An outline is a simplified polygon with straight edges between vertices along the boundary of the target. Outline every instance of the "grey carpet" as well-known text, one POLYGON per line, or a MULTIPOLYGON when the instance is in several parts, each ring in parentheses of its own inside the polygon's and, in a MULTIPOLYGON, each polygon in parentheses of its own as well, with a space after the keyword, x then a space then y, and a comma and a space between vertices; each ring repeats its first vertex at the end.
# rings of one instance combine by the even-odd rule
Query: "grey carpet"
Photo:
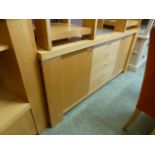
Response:
POLYGON ((42 134, 45 135, 91 135, 127 135, 148 134, 152 131, 155 126, 155 121, 146 115, 142 113, 142 114, 139 118, 126 132, 121 129, 123 125, 128 119, 134 110, 138 97, 143 77, 144 71, 144 66, 143 66, 135 72, 129 71, 118 76, 101 88, 86 99, 66 114, 65 115, 63 121, 54 127, 46 129, 42 134))

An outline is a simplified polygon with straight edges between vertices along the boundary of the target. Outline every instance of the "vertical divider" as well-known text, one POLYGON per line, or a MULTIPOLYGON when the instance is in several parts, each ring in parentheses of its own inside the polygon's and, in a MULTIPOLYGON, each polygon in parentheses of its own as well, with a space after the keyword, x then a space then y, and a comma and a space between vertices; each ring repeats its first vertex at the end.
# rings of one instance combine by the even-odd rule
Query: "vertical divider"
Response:
POLYGON ((140 28, 142 21, 142 19, 139 19, 139 23, 137 27, 138 28, 140 28))
POLYGON ((104 23, 104 19, 98 19, 97 24, 97 28, 103 28, 104 23))
POLYGON ((122 32, 124 32, 126 29, 127 21, 129 20, 125 19, 122 19, 124 20, 117 20, 117 24, 115 26, 115 31, 122 32))
POLYGON ((35 22, 35 26, 36 30, 35 28, 35 33, 37 41, 38 46, 40 46, 40 47, 50 51, 52 48, 52 40, 51 33, 52 35, 50 25, 50 20, 46 19, 36 19, 35 22))
POLYGON ((83 19, 82 21, 82 25, 88 27, 90 27, 92 31, 91 34, 86 36, 87 38, 92 40, 95 39, 96 35, 97 23, 97 19, 83 19))

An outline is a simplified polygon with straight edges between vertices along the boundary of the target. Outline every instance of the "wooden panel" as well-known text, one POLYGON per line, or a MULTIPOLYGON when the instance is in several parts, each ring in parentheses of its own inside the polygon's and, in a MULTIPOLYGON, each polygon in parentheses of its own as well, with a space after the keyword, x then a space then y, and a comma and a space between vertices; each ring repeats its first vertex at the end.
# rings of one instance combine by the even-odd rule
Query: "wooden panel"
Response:
POLYGON ((37 50, 36 48, 34 36, 32 22, 31 20, 7 20, 7 24, 9 31, 10 37, 13 45, 13 49, 16 51, 15 53, 17 61, 19 65, 19 69, 21 73, 22 78, 28 99, 29 103, 30 103, 33 115, 37 128, 38 132, 40 132, 47 127, 48 122, 47 121, 47 114, 45 101, 41 77, 39 65, 36 52, 37 50))
POLYGON ((23 101, 16 96, 4 90, 0 89, 0 132, 1 134, 4 130, 18 119, 26 112, 30 109, 30 104, 23 101))
POLYGON ((104 21, 104 25, 113 26, 115 26, 117 24, 117 20, 111 19, 105 19, 104 21))
POLYGON ((82 22, 83 22, 83 26, 88 27, 92 28, 91 29, 91 34, 86 36, 87 38, 92 40, 95 39, 96 35, 97 23, 97 19, 83 19, 82 22))
POLYGON ((114 26, 115 31, 122 32, 124 32, 126 29, 127 21, 129 20, 125 19, 119 19, 115 20, 113 19, 111 20, 106 20, 104 21, 104 25, 113 26, 114 26))
POLYGON ((113 74, 115 75, 115 74, 119 73, 119 72, 124 70, 125 64, 126 63, 129 51, 133 36, 131 35, 127 37, 121 39, 121 42, 118 54, 117 55, 117 59, 115 67, 113 74))
POLYGON ((126 19, 122 19, 124 20, 117 20, 117 22, 115 26, 115 31, 124 32, 126 29, 127 21, 129 20, 126 19))
POLYGON ((127 21, 127 25, 125 26, 129 27, 138 26, 140 21, 141 20, 134 19, 130 19, 127 21))
POLYGON ((110 79, 111 79, 112 73, 115 65, 117 54, 119 48, 120 42, 120 40, 112 42, 106 44, 95 47, 94 51, 93 52, 92 66, 91 73, 90 89, 89 91, 95 90, 96 88, 105 83, 110 79))
POLYGON ((52 41, 51 36, 50 21, 48 20, 39 19, 35 20, 35 32, 37 41, 37 45, 47 50, 51 50, 52 45, 51 41, 51 39, 52 41))
POLYGON ((38 55, 39 59, 41 59, 43 61, 60 56, 65 54, 74 52, 82 49, 87 48, 100 44, 104 43, 118 39, 119 39, 126 36, 134 34, 138 32, 138 29, 132 29, 130 30, 129 30, 123 33, 113 32, 112 32, 105 34, 96 36, 96 39, 92 41, 93 40, 83 40, 70 43, 58 46, 53 47, 52 51, 47 51, 42 49, 38 49, 38 55))
POLYGON ((97 26, 97 28, 99 28, 103 29, 104 21, 103 19, 98 19, 97 26))
POLYGON ((59 122, 62 119, 63 115, 62 99, 62 95, 61 78, 61 69, 60 58, 54 58, 56 59, 51 59, 47 61, 43 62, 42 63, 42 69, 45 86, 47 99, 48 105, 48 107, 50 119, 52 126, 53 126, 59 122))
POLYGON ((30 109, 28 112, 27 112, 16 121, 1 134, 5 135, 32 135, 37 134, 37 132, 32 116, 30 109))
POLYGON ((4 20, 0 20, 0 42, 4 42, 3 43, 8 45, 9 47, 9 49, 7 51, 3 52, 0 53, 0 87, 15 94, 26 101, 27 101, 27 96, 24 87, 23 82, 21 77, 21 73, 20 73, 18 64, 16 60, 15 53, 14 49, 13 49, 11 40, 10 39, 9 33, 7 27, 6 21, 4 20))
POLYGON ((45 86, 48 104, 49 110, 50 119, 52 126, 56 125, 59 121, 60 122, 63 117, 63 112, 70 107, 77 101, 81 99, 83 97, 88 93, 89 83, 90 72, 91 62, 91 53, 89 49, 83 49, 85 50, 78 51, 72 54, 68 54, 63 56, 60 58, 59 57, 45 61, 41 63, 43 75, 45 86))
POLYGON ((68 54, 64 56, 62 56, 61 63, 62 75, 62 79, 63 97, 63 108, 64 110, 68 108, 78 100, 84 96, 88 93, 89 85, 90 72, 91 64, 91 49, 86 49, 70 54, 68 54))

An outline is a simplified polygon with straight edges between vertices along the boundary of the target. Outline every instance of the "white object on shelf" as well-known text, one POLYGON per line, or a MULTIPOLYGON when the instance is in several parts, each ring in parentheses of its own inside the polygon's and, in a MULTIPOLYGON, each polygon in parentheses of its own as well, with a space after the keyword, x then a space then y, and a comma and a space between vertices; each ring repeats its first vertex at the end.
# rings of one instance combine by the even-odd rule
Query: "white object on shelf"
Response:
POLYGON ((147 58, 147 54, 149 42, 149 34, 154 22, 154 20, 152 19, 150 19, 147 24, 143 24, 141 25, 141 29, 138 35, 137 41, 132 57, 129 65, 129 69, 133 71, 136 71, 141 65, 145 63, 147 58))

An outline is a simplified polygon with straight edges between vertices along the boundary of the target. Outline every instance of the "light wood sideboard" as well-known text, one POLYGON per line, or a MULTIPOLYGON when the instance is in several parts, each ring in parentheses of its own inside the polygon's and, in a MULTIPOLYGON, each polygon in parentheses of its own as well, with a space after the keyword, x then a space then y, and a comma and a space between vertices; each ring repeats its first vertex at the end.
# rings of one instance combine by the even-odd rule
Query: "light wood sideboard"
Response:
POLYGON ((85 39, 74 42, 68 42, 64 44, 56 46, 52 46, 52 50, 46 51, 48 50, 38 47, 38 57, 40 61, 44 83, 49 113, 50 118, 51 126, 53 126, 60 122, 63 118, 64 114, 74 107, 91 94, 96 90, 102 86, 122 72, 126 71, 130 60, 137 36, 138 28, 135 29, 131 29, 124 32, 119 32, 113 31, 105 34, 105 30, 100 30, 99 35, 96 35, 94 40, 85 39))

